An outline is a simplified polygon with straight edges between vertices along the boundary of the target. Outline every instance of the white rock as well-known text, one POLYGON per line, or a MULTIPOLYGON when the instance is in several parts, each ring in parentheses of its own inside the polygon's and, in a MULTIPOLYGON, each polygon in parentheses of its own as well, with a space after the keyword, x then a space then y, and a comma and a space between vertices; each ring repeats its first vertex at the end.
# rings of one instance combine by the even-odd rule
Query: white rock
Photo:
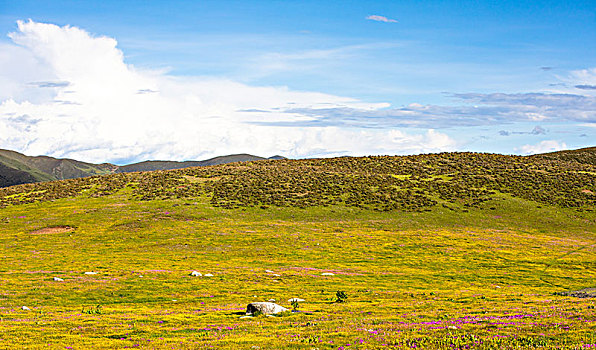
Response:
POLYGON ((85 275, 95 275, 98 273, 96 272, 84 272, 85 275))
POLYGON ((22 306, 22 310, 30 311, 31 309, 30 308, 26 306, 22 306))
POLYGON ((268 302, 274 302, 277 300, 273 299, 269 299, 268 302))
POLYGON ((54 282, 55 281, 59 281, 58 282, 64 281, 64 279, 57 277, 53 277, 54 282))
POLYGON ((199 272, 197 271, 193 271, 189 274, 192 276, 201 276, 203 275, 199 272))
POLYGON ((448 329, 458 329, 458 327, 454 326, 450 326, 452 325, 448 326, 448 329))
POLYGON ((325 272, 320 275, 325 276, 333 276, 336 274, 328 272, 325 272))
POLYGON ((265 272, 269 273, 273 273, 275 271, 269 270, 265 270, 265 272))
POLYGON ((273 276, 280 277, 280 275, 278 274, 272 274, 273 276))
POLYGON ((246 315, 251 315, 256 312, 260 312, 266 315, 271 314, 275 314, 287 311, 289 310, 277 304, 270 302, 254 302, 247 305, 246 315))
POLYGON ((295 301, 298 302, 303 302, 306 300, 299 298, 292 298, 288 300, 289 303, 290 301, 290 303, 295 301))
POLYGON ((209 273, 208 273, 203 276, 207 277, 213 277, 213 274, 209 273))
POLYGON ((245 316, 241 316, 240 319, 251 318, 253 317, 251 316, 247 316, 249 315, 245 316))

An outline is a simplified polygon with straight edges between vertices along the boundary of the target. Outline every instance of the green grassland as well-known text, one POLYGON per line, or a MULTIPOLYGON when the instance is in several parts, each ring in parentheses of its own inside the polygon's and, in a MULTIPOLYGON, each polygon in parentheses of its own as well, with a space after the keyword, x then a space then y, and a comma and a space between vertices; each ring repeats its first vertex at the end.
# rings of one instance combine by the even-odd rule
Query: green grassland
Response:
POLYGON ((380 157, 266 161, 158 172, 121 174, 16 186, 0 190, 0 348, 113 348, 346 349, 421 348, 441 349, 596 348, 596 299, 554 294, 596 286, 596 166, 552 159, 452 153, 403 157, 380 157), (296 311, 273 317, 242 318, 248 302, 274 300, 288 308, 293 297, 305 299, 296 311), (336 291, 346 292, 347 302, 336 303, 336 291), (192 270, 214 274, 210 277, 190 277, 192 270))

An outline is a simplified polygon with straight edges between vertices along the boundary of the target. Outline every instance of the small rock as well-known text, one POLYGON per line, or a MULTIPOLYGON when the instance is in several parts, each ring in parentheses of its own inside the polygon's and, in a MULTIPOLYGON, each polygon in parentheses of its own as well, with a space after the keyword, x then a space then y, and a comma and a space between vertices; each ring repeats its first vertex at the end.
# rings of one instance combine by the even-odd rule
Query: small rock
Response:
POLYGON ((64 279, 57 277, 53 277, 54 282, 55 281, 59 281, 58 282, 64 281, 64 279))
POLYGON ((268 302, 274 302, 277 300, 273 299, 269 299, 268 302))
POLYGON ((290 303, 295 301, 298 302, 303 302, 306 300, 299 298, 292 298, 288 300, 289 303, 290 301, 290 303))
POLYGON ((192 276, 201 276, 203 275, 199 272, 197 271, 193 271, 189 274, 192 276))
POLYGON ((280 277, 280 275, 278 274, 272 274, 273 276, 280 277))
POLYGON ((209 273, 208 273, 203 276, 205 277, 213 277, 213 274, 209 273))
POLYGON ((270 302, 254 302, 247 305, 246 315, 251 315, 256 312, 260 312, 266 315, 271 314, 275 314, 287 311, 289 310, 277 304, 270 302))
POLYGON ((30 308, 26 306, 22 306, 22 310, 30 311, 31 309, 30 308))
POLYGON ((253 317, 248 315, 246 316, 241 316, 240 319, 251 318, 253 317))
POLYGON ((275 271, 269 270, 265 270, 265 272, 269 273, 273 273, 275 271))
POLYGON ((96 272, 84 272, 85 275, 95 275, 98 273, 96 272))
POLYGON ((328 272, 325 272, 320 275, 325 276, 333 276, 336 274, 328 272))
POLYGON ((458 327, 450 325, 449 327, 448 325, 448 329, 458 329, 458 327))

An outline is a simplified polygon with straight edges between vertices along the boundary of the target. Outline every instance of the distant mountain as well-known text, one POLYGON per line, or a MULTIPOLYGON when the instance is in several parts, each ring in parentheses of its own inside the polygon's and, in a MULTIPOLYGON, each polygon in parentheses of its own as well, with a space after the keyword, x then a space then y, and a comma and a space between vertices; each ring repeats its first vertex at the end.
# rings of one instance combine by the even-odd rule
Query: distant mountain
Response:
POLYGON ((590 147, 573 150, 569 150, 561 151, 539 154, 531 156, 532 157, 545 159, 556 160, 569 161, 586 164, 596 165, 596 147, 590 147))
POLYGON ((235 155, 221 156, 202 161, 186 161, 182 162, 172 161, 146 161, 118 167, 116 172, 120 173, 142 171, 166 170, 186 168, 189 167, 217 165, 236 162, 255 161, 268 159, 261 157, 255 156, 248 154, 237 154, 235 155))
POLYGON ((97 175, 101 175, 113 173, 118 166, 106 163, 102 164, 94 164, 82 162, 71 159, 61 159, 45 156, 30 157, 14 151, 6 150, 0 150, 0 188, 17 184, 46 181, 69 179, 97 175))
MULTIPOLYGON (((266 158, 245 154, 230 155, 217 157, 202 161, 186 161, 182 162, 172 161, 147 161, 121 166, 108 163, 98 164, 87 163, 71 159, 62 159, 45 156, 29 156, 13 151, 0 149, 0 188, 19 184, 68 179, 85 177, 89 176, 142 171, 169 170, 189 167, 215 165, 237 162, 265 160, 266 158)), ((275 156, 268 159, 286 159, 280 156, 275 156)))

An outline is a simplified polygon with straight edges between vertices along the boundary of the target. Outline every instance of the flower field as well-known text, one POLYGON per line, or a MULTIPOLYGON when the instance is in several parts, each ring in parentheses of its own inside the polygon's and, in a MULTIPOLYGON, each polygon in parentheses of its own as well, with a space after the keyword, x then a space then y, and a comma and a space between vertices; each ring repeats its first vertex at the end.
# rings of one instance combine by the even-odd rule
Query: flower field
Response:
POLYGON ((581 298, 557 293, 596 287, 596 171, 593 165, 516 157, 445 154, 438 156, 356 158, 298 161, 270 161, 149 173, 136 173, 16 186, 0 190, 0 348, 56 349, 123 348, 168 349, 527 349, 596 349, 596 298, 581 298), (247 303, 271 300, 293 311, 274 316, 244 317, 247 303), (338 290, 346 294, 345 302, 337 302, 338 290), (292 307, 290 298, 305 299, 292 307), (191 271, 201 272, 202 276, 190 276, 191 271))

